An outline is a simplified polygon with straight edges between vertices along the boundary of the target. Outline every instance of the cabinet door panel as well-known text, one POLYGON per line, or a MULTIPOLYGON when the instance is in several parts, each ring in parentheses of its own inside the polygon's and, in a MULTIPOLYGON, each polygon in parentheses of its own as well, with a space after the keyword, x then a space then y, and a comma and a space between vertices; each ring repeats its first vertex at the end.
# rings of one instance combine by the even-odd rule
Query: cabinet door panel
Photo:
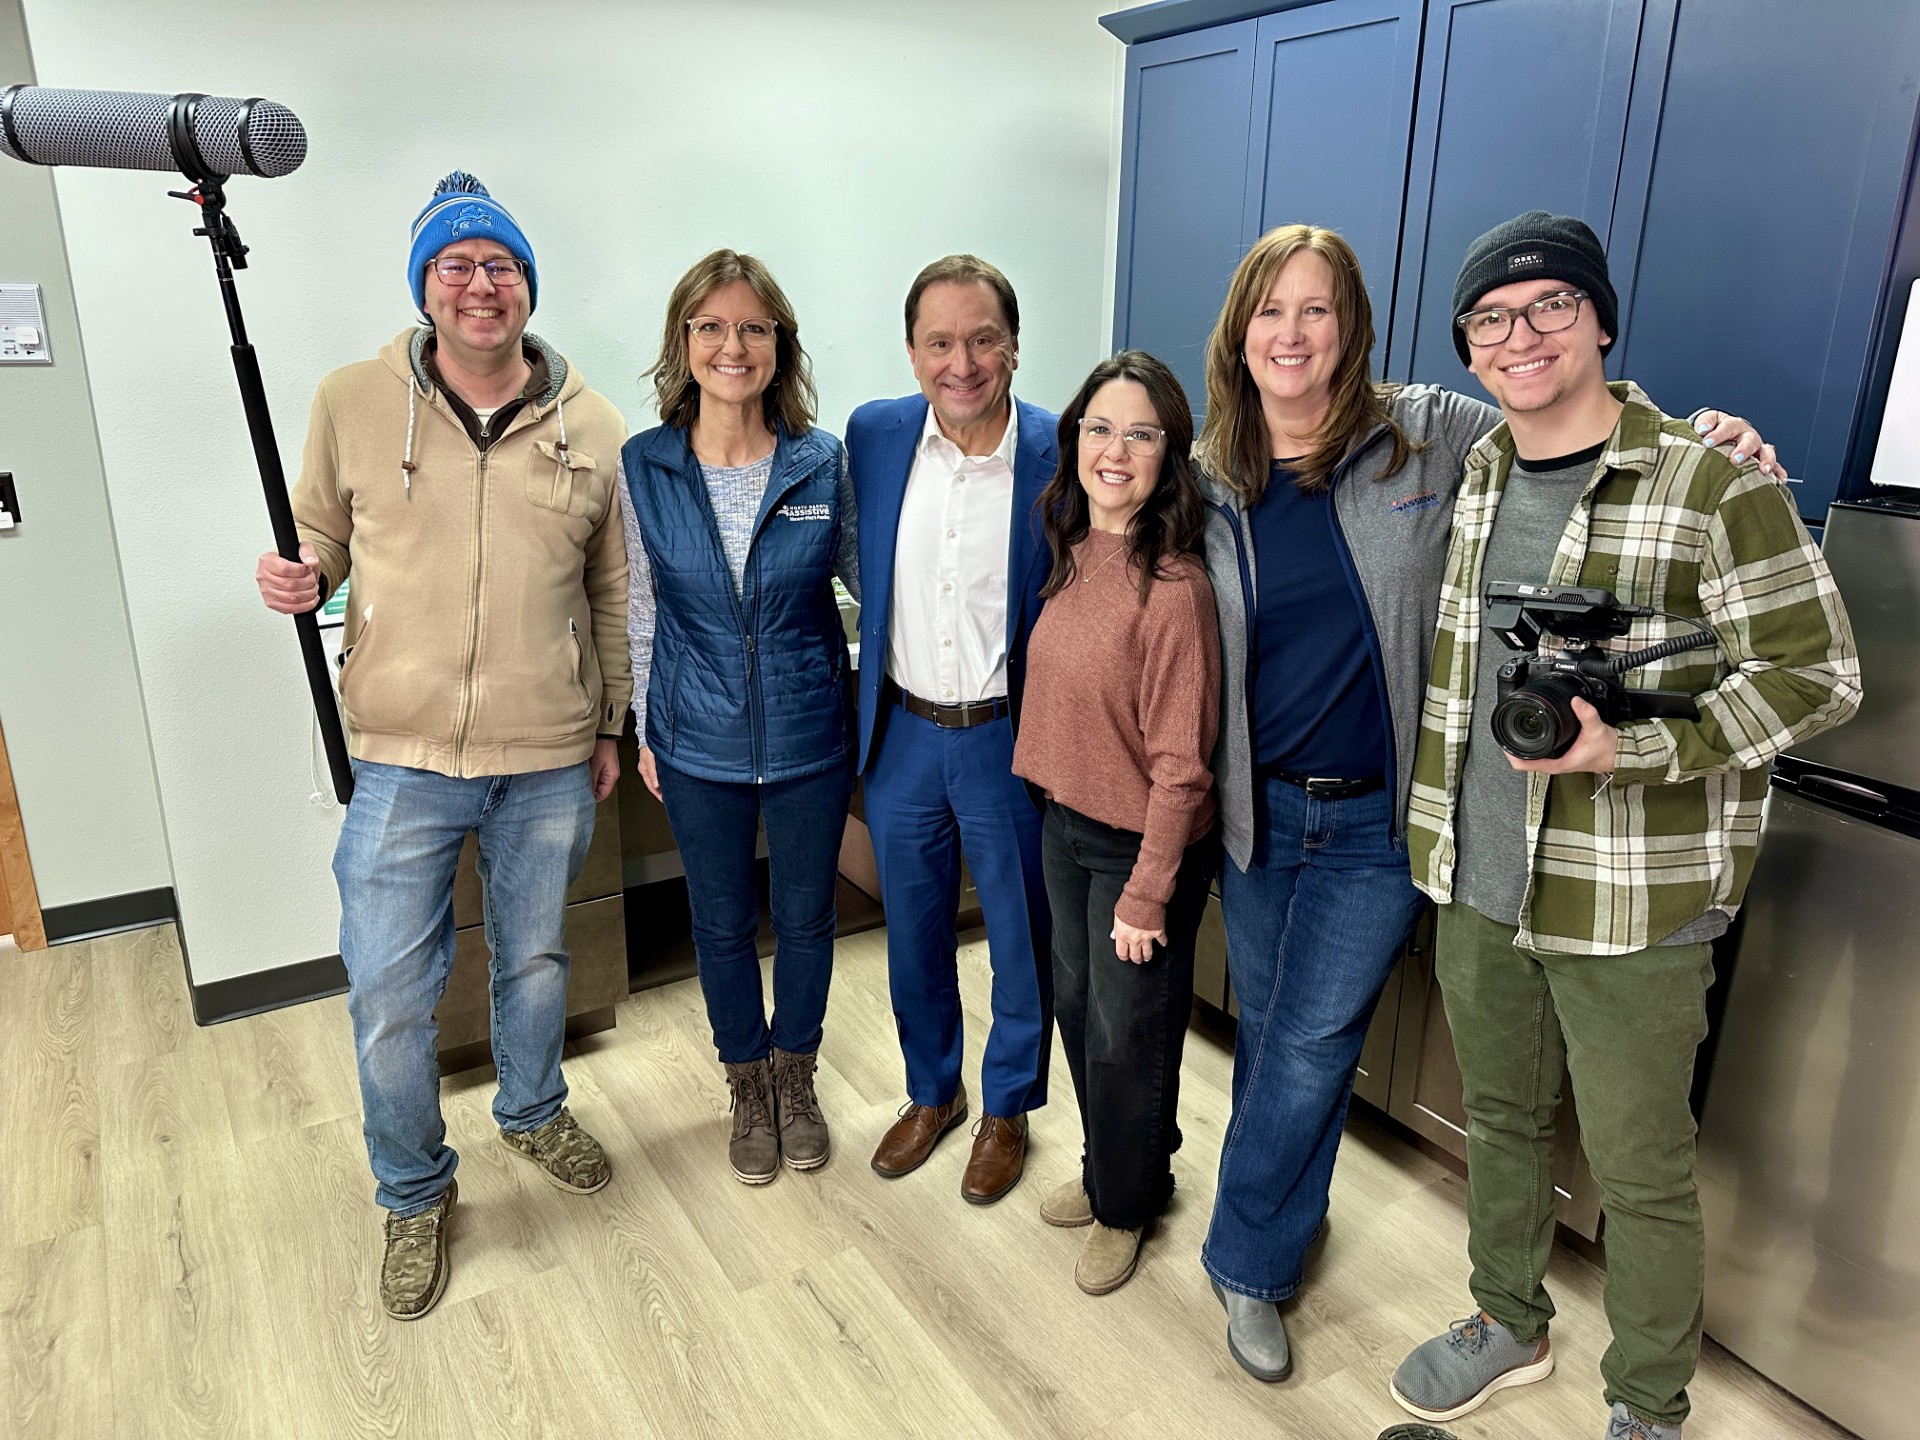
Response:
POLYGON ((1920 76, 1920 7, 1907 0, 1852 0, 1846 5, 1807 6, 1800 0, 1683 0, 1674 31, 1655 155, 1639 234, 1617 238, 1616 253, 1638 243, 1637 281, 1630 299, 1623 290, 1623 367, 1669 414, 1717 404, 1753 418, 1796 478, 1800 514, 1818 521, 1843 478, 1867 380, 1867 361, 1903 198, 1920 76))
POLYGON ((1410 164, 1402 269, 1394 313, 1391 365, 1395 377, 1433 382, 1484 395, 1460 363, 1452 342, 1452 288, 1467 247, 1484 229, 1529 209, 1539 209, 1582 217, 1606 244, 1614 211, 1644 0, 1431 0, 1421 64, 1420 97, 1410 164))
POLYGON ((1243 212, 1256 21, 1250 20, 1131 47, 1128 52, 1114 334, 1116 346, 1143 347, 1167 363, 1185 386, 1196 413, 1204 408, 1204 348, 1232 270, 1244 250, 1243 212))
POLYGON ((1395 283, 1420 43, 1422 0, 1328 0, 1260 19, 1254 60, 1251 134, 1245 210, 1249 218, 1248 244, 1271 227, 1306 222, 1340 231, 1357 253, 1375 317, 1374 373, 1384 373, 1395 283))

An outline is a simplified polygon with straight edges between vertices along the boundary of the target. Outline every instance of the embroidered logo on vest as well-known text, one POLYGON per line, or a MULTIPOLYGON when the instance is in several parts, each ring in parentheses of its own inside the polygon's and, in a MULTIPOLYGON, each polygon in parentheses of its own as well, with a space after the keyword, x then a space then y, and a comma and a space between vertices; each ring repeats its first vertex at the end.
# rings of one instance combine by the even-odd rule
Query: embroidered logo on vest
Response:
POLYGON ((784 505, 777 513, 790 521, 806 521, 827 522, 832 520, 831 507, 826 503, 784 505))
POLYGON ((1397 514, 1406 514, 1415 513, 1436 507, 1440 502, 1440 496, 1434 491, 1430 489, 1390 501, 1390 510, 1397 514))

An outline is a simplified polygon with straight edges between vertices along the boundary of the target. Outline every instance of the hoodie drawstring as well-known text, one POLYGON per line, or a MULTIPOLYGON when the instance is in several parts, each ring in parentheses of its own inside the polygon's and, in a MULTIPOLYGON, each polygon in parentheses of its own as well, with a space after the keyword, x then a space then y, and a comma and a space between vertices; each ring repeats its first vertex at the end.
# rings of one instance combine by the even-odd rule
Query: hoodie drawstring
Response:
POLYGON ((557 446, 564 466, 568 451, 564 413, 564 400, 556 397, 556 407, 559 430, 559 438, 557 446))
POLYGON ((402 462, 403 482, 406 498, 409 502, 411 498, 411 477, 417 467, 412 457, 415 430, 417 381, 410 379, 408 384, 409 404, 404 458, 402 462))

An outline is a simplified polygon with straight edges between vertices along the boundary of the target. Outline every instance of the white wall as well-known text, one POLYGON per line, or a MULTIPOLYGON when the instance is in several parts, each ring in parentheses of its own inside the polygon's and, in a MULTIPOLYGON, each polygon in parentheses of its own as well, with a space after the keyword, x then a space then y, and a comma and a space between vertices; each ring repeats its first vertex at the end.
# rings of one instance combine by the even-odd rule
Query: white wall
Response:
MULTIPOLYGON (((910 391, 899 304, 917 267, 948 250, 972 249, 1004 267, 1022 296, 1023 347, 1016 392, 1057 407, 1102 352, 1109 328, 1116 42, 1094 23, 1110 0, 861 0, 566 3, 503 11, 363 0, 297 9, 192 0, 24 0, 41 84, 266 96, 293 107, 311 133, 310 160, 291 178, 232 183, 232 212, 256 259, 239 280, 291 475, 313 386, 329 368, 369 355, 412 318, 403 277, 407 227, 440 175, 457 164, 478 173, 524 225, 537 250, 543 286, 534 324, 640 427, 651 419, 636 377, 654 356, 670 284, 699 254, 724 243, 762 256, 795 301, 832 430, 860 400, 910 391), (487 13, 522 17, 495 34, 480 25, 487 13)), ((338 912, 327 867, 340 814, 315 800, 305 682, 288 624, 260 607, 250 574, 269 537, 230 369, 206 248, 160 174, 63 169, 58 179, 183 920, 196 979, 205 983, 333 952, 338 912)))
MULTIPOLYGON (((165 887, 171 883, 158 797, 86 368, 51 171, 0 161, 0 281, 41 285, 54 365, 0 367, 0 469, 15 473, 26 523, 0 533, 0 709, 41 906, 51 908, 165 887)), ((34 79, 18 0, 0 0, 0 87, 34 79)))

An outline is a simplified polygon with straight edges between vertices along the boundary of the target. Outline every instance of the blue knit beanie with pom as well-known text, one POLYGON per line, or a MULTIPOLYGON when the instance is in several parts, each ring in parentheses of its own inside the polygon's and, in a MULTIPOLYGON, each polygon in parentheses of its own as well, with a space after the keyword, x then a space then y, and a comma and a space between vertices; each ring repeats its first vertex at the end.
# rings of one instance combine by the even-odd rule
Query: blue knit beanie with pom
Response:
POLYGON ((530 314, 537 301, 537 278, 532 247, 515 220, 476 177, 457 169, 438 182, 433 196, 413 223, 409 261, 409 282, 413 299, 424 320, 429 318, 424 305, 426 273, 430 261, 455 240, 491 240, 501 245, 525 265, 530 314))

